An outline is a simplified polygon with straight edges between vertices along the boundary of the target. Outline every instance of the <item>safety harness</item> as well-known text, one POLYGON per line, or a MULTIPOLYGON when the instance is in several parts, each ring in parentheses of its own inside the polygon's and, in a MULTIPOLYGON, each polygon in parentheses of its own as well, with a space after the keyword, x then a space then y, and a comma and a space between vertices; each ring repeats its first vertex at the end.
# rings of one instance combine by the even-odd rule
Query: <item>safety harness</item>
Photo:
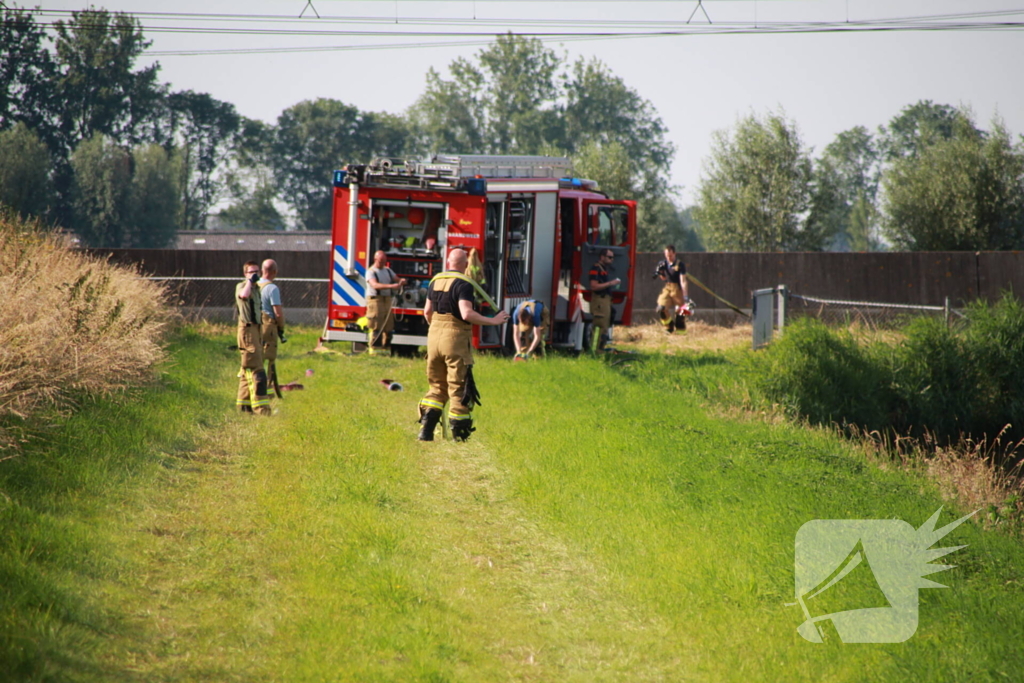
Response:
POLYGON ((437 280, 444 279, 458 279, 469 283, 480 297, 497 312, 497 305, 480 284, 471 278, 463 274, 456 271, 445 271, 434 276, 430 282, 432 283, 437 280))

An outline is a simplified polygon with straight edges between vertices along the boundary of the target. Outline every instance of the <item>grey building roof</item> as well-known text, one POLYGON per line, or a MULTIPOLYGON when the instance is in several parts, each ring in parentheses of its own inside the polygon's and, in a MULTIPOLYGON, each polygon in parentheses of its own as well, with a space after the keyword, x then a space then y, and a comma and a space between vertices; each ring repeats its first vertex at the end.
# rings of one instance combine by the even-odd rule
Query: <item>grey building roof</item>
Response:
POLYGON ((180 249, 197 250, 201 249, 220 250, 258 249, 284 251, 330 251, 331 235, 329 231, 223 231, 201 230, 199 231, 179 231, 173 248, 180 249))

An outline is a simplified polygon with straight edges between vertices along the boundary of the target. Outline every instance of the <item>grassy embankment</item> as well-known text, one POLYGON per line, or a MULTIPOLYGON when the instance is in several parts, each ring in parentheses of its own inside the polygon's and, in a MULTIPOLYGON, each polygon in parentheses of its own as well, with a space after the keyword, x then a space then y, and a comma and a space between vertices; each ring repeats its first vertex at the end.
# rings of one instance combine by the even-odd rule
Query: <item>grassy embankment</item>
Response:
MULTIPOLYGON (((415 442, 414 406, 424 386, 421 361, 306 354, 315 334, 296 334, 280 363, 282 380, 301 379, 307 390, 288 394, 272 419, 258 420, 231 414, 235 370, 230 331, 179 335, 160 380, 121 406, 96 402, 0 468, 3 547, 0 551, 0 664, 18 680, 328 680, 379 681, 814 680, 1013 680, 1023 668, 1024 594, 1020 589, 1024 550, 1020 540, 967 523, 939 545, 970 544, 949 558, 958 568, 932 577, 952 588, 922 590, 919 632, 906 643, 879 645, 812 645, 798 637, 799 609, 793 606, 793 541, 802 523, 823 518, 905 519, 917 527, 943 503, 933 485, 917 474, 876 468, 856 448, 827 432, 744 418, 715 408, 708 399, 736 378, 738 351, 627 359, 614 365, 586 358, 515 364, 486 356, 477 363, 484 404, 478 411, 479 432, 466 444, 415 442), (386 376, 404 382, 406 392, 386 392, 377 383, 386 376)), ((860 587, 837 585, 838 597, 858 604, 860 587)))

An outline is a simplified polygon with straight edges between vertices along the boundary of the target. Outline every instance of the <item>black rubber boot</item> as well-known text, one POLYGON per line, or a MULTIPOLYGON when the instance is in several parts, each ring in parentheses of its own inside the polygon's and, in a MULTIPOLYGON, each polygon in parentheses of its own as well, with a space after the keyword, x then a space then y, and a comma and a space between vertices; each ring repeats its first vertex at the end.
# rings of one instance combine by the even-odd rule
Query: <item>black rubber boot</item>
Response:
POLYGON ((677 330, 684 331, 686 330, 686 315, 679 313, 675 318, 675 327, 677 330))
POLYGON ((472 425, 472 419, 463 419, 461 420, 455 420, 450 422, 452 431, 453 440, 457 442, 467 441, 470 435, 475 429, 472 425))
POLYGON ((670 312, 663 306, 657 306, 657 314, 660 322, 668 334, 672 334, 675 329, 674 321, 671 316, 670 312))
POLYGON ((430 441, 434 440, 434 432, 436 427, 442 416, 442 411, 438 409, 429 409, 423 412, 419 421, 422 426, 418 436, 418 440, 425 441, 430 441))

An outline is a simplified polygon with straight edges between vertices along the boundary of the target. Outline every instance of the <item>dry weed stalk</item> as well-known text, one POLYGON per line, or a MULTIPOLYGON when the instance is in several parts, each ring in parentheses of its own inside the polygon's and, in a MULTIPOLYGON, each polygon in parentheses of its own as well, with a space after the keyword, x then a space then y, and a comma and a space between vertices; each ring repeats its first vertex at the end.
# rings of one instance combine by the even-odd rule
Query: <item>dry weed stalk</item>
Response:
POLYGON ((0 212, 0 289, 6 296, 0 311, 0 453, 18 444, 12 428, 12 418, 28 418, 46 409, 66 409, 79 394, 108 396, 139 381, 163 355, 161 336, 168 322, 163 288, 140 278, 136 272, 68 249, 55 234, 0 212))
POLYGON ((1010 526, 1024 531, 1024 460, 1018 460, 1016 465, 1009 467, 1024 450, 1024 441, 1004 444, 1003 438, 1009 425, 993 439, 974 440, 966 437, 951 445, 939 445, 927 432, 923 442, 912 437, 861 431, 847 424, 843 429, 860 440, 871 458, 882 468, 894 461, 903 469, 921 469, 938 485, 941 495, 965 511, 982 510, 981 521, 991 526, 1010 526))

